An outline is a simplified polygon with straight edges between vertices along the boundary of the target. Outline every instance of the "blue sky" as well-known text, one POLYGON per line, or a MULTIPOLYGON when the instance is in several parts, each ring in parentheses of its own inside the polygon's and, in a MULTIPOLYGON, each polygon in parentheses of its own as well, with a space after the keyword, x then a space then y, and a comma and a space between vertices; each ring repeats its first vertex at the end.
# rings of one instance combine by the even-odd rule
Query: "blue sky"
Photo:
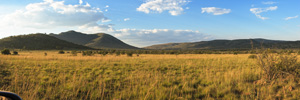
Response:
POLYGON ((202 41, 216 39, 238 39, 261 38, 280 40, 299 40, 300 34, 300 9, 300 0, 278 0, 274 1, 254 0, 169 0, 63 0, 7 0, 0 3, 0 30, 1 38, 13 35, 25 34, 41 32, 44 33, 58 33, 70 30, 74 30, 90 34, 95 33, 104 32, 113 35, 127 43, 135 46, 142 47, 156 44, 174 42, 189 42, 202 41))

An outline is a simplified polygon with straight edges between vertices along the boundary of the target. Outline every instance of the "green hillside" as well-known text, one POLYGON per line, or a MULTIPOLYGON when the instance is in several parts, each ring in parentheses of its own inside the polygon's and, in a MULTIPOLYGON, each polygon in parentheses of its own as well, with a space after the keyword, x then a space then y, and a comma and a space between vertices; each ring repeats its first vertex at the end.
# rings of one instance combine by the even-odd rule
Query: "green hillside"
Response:
POLYGON ((257 39, 239 39, 237 40, 222 40, 204 41, 200 42, 182 43, 172 43, 155 45, 147 47, 144 48, 149 49, 217 49, 221 50, 230 49, 251 49, 253 45, 253 49, 262 47, 267 48, 284 49, 288 48, 291 49, 300 48, 300 41, 281 41, 275 40, 257 39))
POLYGON ((108 34, 103 33, 91 34, 86 34, 74 31, 66 31, 68 32, 63 32, 59 34, 50 34, 50 35, 63 40, 71 42, 77 44, 87 46, 92 48, 103 49, 138 49, 138 48, 127 44, 116 38, 108 34))
POLYGON ((91 49, 91 48, 75 44, 62 40, 59 39, 45 34, 31 34, 29 35, 25 35, 13 36, 1 39, 0 40, 0 49, 7 48, 12 49, 16 49, 35 50, 62 50, 60 49, 69 50, 74 50, 72 49, 78 50, 82 50, 91 49))

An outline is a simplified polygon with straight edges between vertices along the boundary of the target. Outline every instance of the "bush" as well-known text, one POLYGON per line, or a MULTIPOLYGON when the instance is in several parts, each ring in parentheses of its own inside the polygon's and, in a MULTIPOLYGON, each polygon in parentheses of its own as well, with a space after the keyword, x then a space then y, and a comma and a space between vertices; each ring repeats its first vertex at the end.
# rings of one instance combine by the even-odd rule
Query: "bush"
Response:
POLYGON ((13 51, 13 55, 18 55, 18 52, 17 51, 13 51))
POLYGON ((93 56, 94 55, 93 51, 83 51, 82 54, 84 56, 93 56))
POLYGON ((59 54, 63 54, 66 53, 62 50, 61 50, 57 53, 59 54))
POLYGON ((233 53, 234 55, 238 55, 238 52, 234 51, 233 53))
POLYGON ((115 54, 117 55, 115 56, 120 56, 121 54, 120 50, 119 52, 118 50, 115 54))
POLYGON ((10 55, 11 54, 9 49, 5 49, 0 52, 4 55, 10 55))
POLYGON ((126 53, 128 57, 132 57, 133 53, 131 52, 126 52, 126 53))
POLYGON ((105 56, 109 53, 107 51, 103 51, 101 54, 104 56, 105 56))
POLYGON ((261 68, 263 70, 263 74, 262 78, 266 79, 268 81, 277 80, 275 79, 282 78, 286 78, 289 76, 295 77, 293 78, 299 77, 300 69, 300 67, 298 63, 297 62, 297 55, 289 54, 273 54, 269 53, 266 51, 265 51, 260 55, 258 57, 258 64, 261 68))
POLYGON ((251 59, 257 59, 257 55, 251 54, 253 55, 249 55, 248 58, 251 59))

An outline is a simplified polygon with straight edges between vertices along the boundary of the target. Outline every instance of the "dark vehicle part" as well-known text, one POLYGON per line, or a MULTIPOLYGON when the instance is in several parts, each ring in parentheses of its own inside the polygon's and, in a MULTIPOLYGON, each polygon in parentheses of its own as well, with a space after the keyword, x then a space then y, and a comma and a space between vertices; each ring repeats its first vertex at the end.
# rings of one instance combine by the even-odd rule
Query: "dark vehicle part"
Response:
POLYGON ((20 97, 16 94, 11 92, 1 91, 0 92, 0 100, 4 99, 5 100, 22 100, 21 97, 20 97), (2 98, 3 97, 5 98, 2 98))

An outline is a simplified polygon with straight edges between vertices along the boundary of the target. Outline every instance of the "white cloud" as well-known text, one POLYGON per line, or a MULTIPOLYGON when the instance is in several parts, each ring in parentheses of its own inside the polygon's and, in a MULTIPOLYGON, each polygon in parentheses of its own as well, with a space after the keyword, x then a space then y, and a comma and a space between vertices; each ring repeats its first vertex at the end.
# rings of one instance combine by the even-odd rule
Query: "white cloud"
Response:
POLYGON ((145 3, 141 4, 139 8, 137 8, 137 11, 143 12, 148 14, 152 12, 154 12, 161 13, 165 11, 169 11, 170 14, 174 16, 176 16, 182 14, 184 10, 183 6, 184 6, 190 2, 189 0, 147 0, 145 3))
POLYGON ((125 18, 124 21, 129 21, 131 19, 129 18, 125 18))
POLYGON ((100 24, 93 23, 89 24, 83 25, 78 28, 78 32, 79 31, 87 33, 97 33, 102 32, 107 33, 111 33, 115 32, 115 29, 112 27, 115 25, 111 24, 106 25, 104 24, 100 24))
POLYGON ((119 30, 114 29, 112 24, 108 25, 97 25, 89 24, 91 25, 86 25, 79 28, 79 31, 86 33, 97 33, 101 32, 108 33, 120 39, 126 43, 139 47, 143 47, 152 45, 156 44, 169 43, 188 42, 194 42, 214 39, 213 36, 207 35, 202 33, 198 31, 188 30, 180 30, 160 29, 117 29, 119 30))
POLYGON ((106 5, 105 8, 109 8, 109 5, 106 5))
POLYGON ((298 15, 293 17, 288 17, 283 20, 288 20, 298 18, 298 15))
POLYGON ((270 1, 266 1, 268 2, 262 2, 262 4, 269 5, 275 4, 279 2, 270 1))
POLYGON ((220 15, 227 14, 231 12, 231 9, 227 9, 212 7, 205 7, 207 8, 202 8, 202 13, 212 13, 214 15, 220 15))
POLYGON ((87 2, 85 5, 65 5, 63 1, 44 0, 43 2, 39 3, 34 3, 27 5, 25 9, 22 9, 6 15, 4 17, 0 22, 5 26, 9 25, 11 26, 22 27, 37 28, 35 29, 44 28, 53 28, 57 27, 66 26, 72 27, 75 26, 79 26, 91 23, 96 23, 101 20, 106 18, 105 17, 102 12, 99 8, 95 8, 91 7, 87 2))
POLYGON ((111 21, 106 17, 105 17, 99 8, 92 7, 87 3, 83 5, 67 5, 62 1, 46 0, 40 3, 33 3, 26 6, 26 9, 19 10, 9 14, 5 15, 0 18, 0 32, 1 36, 7 36, 19 34, 21 33, 24 34, 40 32, 44 33, 55 32, 53 33, 69 30, 74 30, 86 33, 97 33, 101 32, 110 34, 115 36, 125 42, 133 45, 141 47, 156 44, 162 43, 177 42, 189 42, 207 40, 211 39, 211 36, 203 34, 198 31, 186 30, 179 30, 157 29, 150 30, 140 29, 122 29, 116 30, 113 24, 104 25, 106 24, 98 24, 101 22, 106 22, 111 21), (8 28, 7 26, 12 26, 8 28))
POLYGON ((84 2, 81 0, 79 0, 80 5, 84 2))
POLYGON ((279 8, 276 6, 270 6, 272 7, 262 8, 252 8, 249 10, 259 18, 263 20, 269 19, 270 18, 261 16, 261 13, 271 11, 277 10, 279 8))
POLYGON ((160 29, 153 29, 149 30, 141 29, 143 30, 135 29, 119 29, 121 30, 117 30, 112 34, 118 38, 122 39, 123 40, 127 43, 140 47, 148 46, 156 44, 167 43, 189 42, 194 42, 198 41, 209 40, 213 39, 212 36, 206 35, 198 31, 186 30, 178 30, 160 29))

